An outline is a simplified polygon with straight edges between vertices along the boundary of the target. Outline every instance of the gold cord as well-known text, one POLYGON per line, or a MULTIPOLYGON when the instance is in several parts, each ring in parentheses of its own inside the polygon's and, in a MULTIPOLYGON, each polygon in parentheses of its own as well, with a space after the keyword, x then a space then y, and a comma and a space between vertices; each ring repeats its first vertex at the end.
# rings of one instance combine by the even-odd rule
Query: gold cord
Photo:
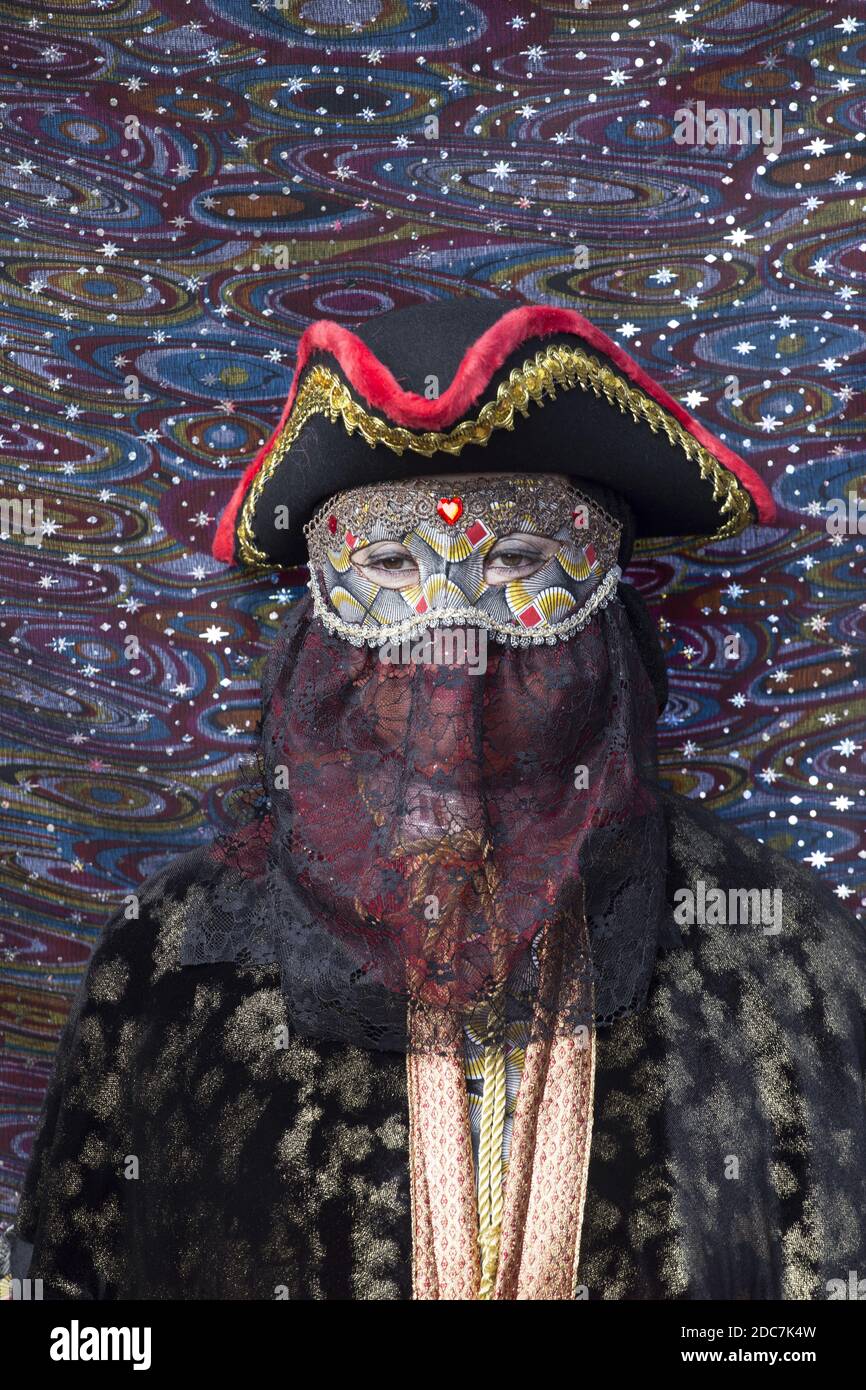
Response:
POLYGON ((506 1060, 504 1047, 500 1041, 491 1038, 485 1047, 478 1173, 479 1240, 481 1257, 481 1282, 479 1298, 486 1301, 493 1298, 498 1264, 503 1205, 503 1137, 506 1112, 506 1060))

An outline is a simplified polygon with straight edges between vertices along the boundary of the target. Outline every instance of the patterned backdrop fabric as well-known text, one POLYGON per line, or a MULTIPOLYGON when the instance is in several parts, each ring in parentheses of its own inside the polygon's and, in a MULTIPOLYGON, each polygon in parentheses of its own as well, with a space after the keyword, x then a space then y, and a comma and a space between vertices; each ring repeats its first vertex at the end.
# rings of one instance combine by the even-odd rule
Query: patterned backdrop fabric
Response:
POLYGON ((303 581, 302 572, 245 578, 210 558, 215 521, 242 468, 274 426, 289 385, 297 340, 309 320, 324 315, 349 326, 386 309, 459 294, 509 296, 580 309, 761 472, 781 506, 778 527, 713 546, 699 557, 644 548, 630 571, 657 616, 672 674, 672 698, 661 727, 666 781, 811 869, 860 918, 866 900, 863 534, 827 530, 829 500, 865 491, 863 436, 866 251, 866 13, 860 4, 703 3, 505 0, 31 0, 0 4, 3 498, 0 603, 2 966, 1 1220, 11 1220, 60 1028, 103 923, 148 874, 226 824, 232 779, 253 748, 261 658, 303 581), (769 146, 708 138, 708 112, 763 110, 769 146), (28 504, 42 503, 45 533, 40 547, 23 534, 28 504))

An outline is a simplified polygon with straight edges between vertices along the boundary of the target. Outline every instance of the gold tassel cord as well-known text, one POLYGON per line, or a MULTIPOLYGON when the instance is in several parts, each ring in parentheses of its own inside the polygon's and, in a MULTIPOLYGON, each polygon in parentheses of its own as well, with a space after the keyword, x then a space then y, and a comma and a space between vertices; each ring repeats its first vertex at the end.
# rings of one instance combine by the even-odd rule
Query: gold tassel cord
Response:
POLYGON ((478 1170, 479 1239, 481 1258, 481 1283, 479 1299, 492 1300, 496 1281, 503 1208, 503 1140, 506 1111, 506 1050, 499 1038, 490 1037, 485 1048, 478 1170))

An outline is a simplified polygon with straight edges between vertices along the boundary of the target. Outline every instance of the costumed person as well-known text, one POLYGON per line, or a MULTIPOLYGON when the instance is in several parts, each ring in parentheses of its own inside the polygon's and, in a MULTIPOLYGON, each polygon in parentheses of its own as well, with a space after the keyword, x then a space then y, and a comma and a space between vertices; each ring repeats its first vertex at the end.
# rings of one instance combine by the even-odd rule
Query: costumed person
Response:
POLYGON ((863 1105, 866 950, 854 923, 802 870, 658 784, 654 724, 667 695, 662 651, 642 602, 622 577, 636 537, 730 537, 775 515, 759 477, 580 314, 553 308, 460 299, 384 315, 353 331, 319 321, 302 336, 292 390, 278 427, 242 480, 220 524, 215 554, 257 566, 309 566, 310 592, 292 610, 267 664, 262 697, 259 804, 247 823, 168 865, 142 887, 139 920, 113 919, 99 945, 63 1036, 16 1221, 16 1258, 50 1297, 73 1299, 820 1299, 866 1261, 866 1119, 863 1105), (734 893, 778 909, 777 916, 728 926, 678 909, 684 894, 697 904, 734 893))

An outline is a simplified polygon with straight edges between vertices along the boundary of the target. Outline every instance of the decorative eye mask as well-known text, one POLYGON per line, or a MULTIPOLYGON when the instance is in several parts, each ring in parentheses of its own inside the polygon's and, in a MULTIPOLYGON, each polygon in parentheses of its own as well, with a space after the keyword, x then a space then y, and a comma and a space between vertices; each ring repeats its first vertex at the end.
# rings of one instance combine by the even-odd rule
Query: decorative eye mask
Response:
POLYGON ((314 611, 326 628, 357 645, 377 646, 441 624, 478 626, 489 630, 498 641, 525 647, 566 640, 613 597, 621 574, 617 562, 621 525, 564 479, 550 476, 499 475, 462 481, 432 477, 347 490, 330 499, 306 526, 314 611))

